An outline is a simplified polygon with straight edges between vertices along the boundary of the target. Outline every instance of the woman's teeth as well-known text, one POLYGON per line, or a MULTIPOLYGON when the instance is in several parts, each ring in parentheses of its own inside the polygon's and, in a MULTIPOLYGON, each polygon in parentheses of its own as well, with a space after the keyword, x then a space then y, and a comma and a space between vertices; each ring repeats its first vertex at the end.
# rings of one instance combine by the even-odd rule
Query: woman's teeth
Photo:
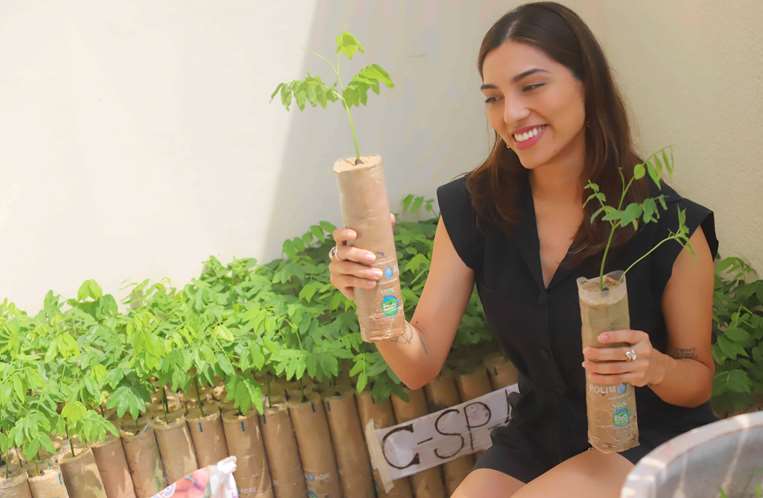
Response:
POLYGON ((513 134, 514 139, 518 142, 523 142, 537 136, 542 126, 538 126, 540 127, 536 127, 529 131, 521 134, 513 134))

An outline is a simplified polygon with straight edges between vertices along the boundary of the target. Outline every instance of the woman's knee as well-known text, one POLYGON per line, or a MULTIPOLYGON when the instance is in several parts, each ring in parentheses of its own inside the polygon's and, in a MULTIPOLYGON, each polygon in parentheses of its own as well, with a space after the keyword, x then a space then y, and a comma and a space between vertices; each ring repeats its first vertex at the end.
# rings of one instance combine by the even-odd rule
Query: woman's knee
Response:
POLYGON ((460 484, 451 496, 451 498, 508 498, 515 492, 525 484, 521 481, 496 470, 480 468, 471 471, 467 476, 460 484))

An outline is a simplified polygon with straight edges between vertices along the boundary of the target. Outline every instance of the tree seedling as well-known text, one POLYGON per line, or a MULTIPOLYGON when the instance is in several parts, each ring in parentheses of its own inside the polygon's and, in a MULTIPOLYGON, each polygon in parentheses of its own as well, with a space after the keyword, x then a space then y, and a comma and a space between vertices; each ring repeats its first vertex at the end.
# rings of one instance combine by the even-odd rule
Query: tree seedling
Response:
POLYGON ((363 67, 344 87, 340 73, 340 62, 339 53, 350 59, 358 52, 364 53, 365 49, 352 34, 345 32, 336 37, 336 49, 337 57, 335 65, 318 53, 312 52, 326 62, 331 68, 336 76, 336 81, 330 86, 323 82, 319 76, 314 76, 309 73, 305 79, 279 83, 270 97, 270 102, 280 93, 281 102, 288 111, 294 98, 301 112, 307 103, 316 108, 319 104, 324 109, 329 102, 340 101, 347 115, 354 145, 356 165, 360 163, 360 147, 351 111, 352 106, 366 105, 369 88, 379 95, 381 84, 393 89, 394 85, 388 73, 378 64, 373 64, 363 67))
MULTIPOLYGON (((607 289, 604 277, 604 269, 616 230, 632 225, 634 230, 638 230, 639 220, 648 223, 656 222, 659 218, 658 204, 664 210, 668 210, 664 195, 646 198, 640 203, 632 202, 623 208, 627 193, 634 181, 642 180, 647 174, 657 186, 661 189, 661 181, 665 171, 672 176, 673 168, 672 150, 668 146, 651 155, 645 163, 639 163, 634 166, 630 180, 626 183, 622 168, 618 168, 622 186, 621 196, 616 207, 606 204, 607 200, 605 193, 601 191, 599 185, 589 180, 584 187, 592 192, 584 203, 584 207, 592 200, 598 201, 601 207, 592 214, 591 219, 592 224, 599 216, 610 224, 610 232, 601 261, 599 275, 601 291, 607 289)), ((624 278, 628 271, 662 245, 672 240, 676 241, 683 246, 687 245, 693 254, 693 249, 689 241, 688 229, 685 223, 686 216, 684 210, 677 208, 679 226, 675 232, 669 231, 668 236, 663 239, 635 261, 621 274, 620 281, 624 278)))

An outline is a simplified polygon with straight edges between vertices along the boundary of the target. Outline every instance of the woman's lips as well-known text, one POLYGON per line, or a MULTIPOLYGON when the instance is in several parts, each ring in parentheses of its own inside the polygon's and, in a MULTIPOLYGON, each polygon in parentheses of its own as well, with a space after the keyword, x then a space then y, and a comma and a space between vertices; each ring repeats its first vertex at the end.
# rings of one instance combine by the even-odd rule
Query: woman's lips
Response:
POLYGON ((517 149, 523 150, 533 146, 539 141, 544 134, 546 129, 547 125, 544 125, 539 128, 537 135, 525 141, 521 142, 516 141, 512 135, 512 140, 515 145, 517 149))

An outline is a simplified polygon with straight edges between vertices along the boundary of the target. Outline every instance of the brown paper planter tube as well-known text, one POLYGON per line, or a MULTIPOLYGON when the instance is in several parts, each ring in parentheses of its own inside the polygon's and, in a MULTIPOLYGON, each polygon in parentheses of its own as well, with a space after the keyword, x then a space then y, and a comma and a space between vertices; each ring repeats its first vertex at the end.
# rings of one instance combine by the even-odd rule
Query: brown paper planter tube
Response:
POLYGON ((0 476, 0 496, 3 498, 32 498, 31 491, 28 482, 28 476, 26 472, 22 472, 15 476, 5 479, 4 477, 5 473, 3 468, 3 472, 0 476))
MULTIPOLYGON (((42 471, 41 475, 29 478, 28 482, 32 498, 68 498, 68 493, 60 469, 56 466, 42 471)), ((6 494, 0 493, 4 498, 6 494)))
POLYGON ((93 446, 92 449, 97 467, 101 476, 105 491, 109 498, 137 498, 134 489, 122 443, 121 438, 112 438, 107 441, 93 446))
POLYGON ((361 156, 362 164, 354 165, 354 158, 336 161, 333 168, 339 185, 342 215, 345 226, 352 228, 359 235, 352 245, 375 253, 377 258, 372 266, 380 269, 384 275, 375 288, 355 288, 354 293, 362 339, 366 341, 377 341, 399 336, 404 333, 404 313, 402 295, 400 289, 399 272, 389 206, 385 185, 383 163, 380 156, 361 156))
POLYGON ((72 457, 70 454, 62 459, 60 466, 66 487, 70 498, 106 498, 107 496, 92 450, 87 449, 72 457))
MULTIPOLYGON (((438 411, 460 403, 461 402, 453 375, 451 374, 442 374, 425 387, 430 408, 432 412, 438 411)), ((465 455, 445 463, 442 466, 448 495, 452 494, 461 482, 472 470, 474 463, 474 459, 472 455, 465 455)))
POLYGON ((201 411, 197 409, 190 410, 188 416, 188 423, 195 451, 198 467, 205 467, 209 465, 215 464, 228 456, 228 450, 223 429, 220 413, 217 406, 206 404, 205 409, 206 416, 202 416, 201 411))
POLYGON ((337 462, 343 494, 344 497, 375 498, 374 485, 367 451, 354 396, 352 390, 346 390, 337 395, 325 397, 324 403, 337 462))
MULTIPOLYGON (((381 403, 375 403, 372 398, 370 391, 364 391, 357 395, 358 410, 362 427, 365 429, 369 421, 373 420, 374 425, 377 429, 396 425, 396 421, 394 415, 391 403, 388 399, 381 403)), ((387 493, 385 493, 378 471, 374 469, 373 473, 378 498, 412 498, 412 493, 410 483, 408 478, 404 478, 393 481, 393 488, 387 493)))
POLYGON ((319 396, 313 394, 308 400, 300 402, 290 401, 288 405, 290 415, 298 445, 307 488, 309 497, 315 495, 319 498, 333 498, 341 495, 341 489, 334 451, 323 405, 319 396))
POLYGON ((237 456, 237 469, 234 475, 238 488, 240 498, 274 498, 269 469, 263 439, 256 412, 252 411, 245 416, 239 416, 237 411, 232 411, 223 412, 223 427, 230 455, 237 456))
MULTIPOLYGON (((586 377, 586 400, 588 424, 588 441, 595 448, 604 453, 621 452, 639 445, 639 435, 634 388, 631 384, 609 385, 591 384, 586 377)), ((607 290, 601 291, 598 277, 588 279, 581 277, 577 279, 581 319, 581 331, 582 347, 610 348, 630 346, 625 343, 599 343, 597 336, 604 331, 630 329, 627 287, 625 278, 618 282, 622 272, 616 271, 605 275, 607 290)))
POLYGON ((297 444, 287 405, 283 403, 275 403, 265 408, 265 413, 260 419, 260 424, 265 444, 265 448, 271 474, 272 484, 277 498, 304 498, 307 493, 303 471, 297 444))
MULTIPOLYGON (((444 498, 446 495, 441 468, 439 467, 434 467, 415 474, 410 477, 411 484, 415 498, 444 498)), ((412 390, 408 390, 409 400, 407 402, 393 395, 391 399, 397 423, 403 423, 416 418, 427 415, 429 411, 423 389, 412 390)))
POLYGON ((493 389, 497 389, 514 384, 518 382, 518 372, 515 366, 501 353, 495 353, 486 357, 483 363, 487 368, 490 379, 493 389))
POLYGON ((121 433, 123 445, 135 492, 138 498, 149 498, 168 485, 166 479, 153 429, 149 424, 144 422, 138 425, 131 424, 123 425, 121 433))
POLYGON ((188 427, 184 416, 181 412, 157 418, 152 421, 152 426, 155 432, 159 450, 169 483, 174 482, 197 469, 198 465, 188 427))

